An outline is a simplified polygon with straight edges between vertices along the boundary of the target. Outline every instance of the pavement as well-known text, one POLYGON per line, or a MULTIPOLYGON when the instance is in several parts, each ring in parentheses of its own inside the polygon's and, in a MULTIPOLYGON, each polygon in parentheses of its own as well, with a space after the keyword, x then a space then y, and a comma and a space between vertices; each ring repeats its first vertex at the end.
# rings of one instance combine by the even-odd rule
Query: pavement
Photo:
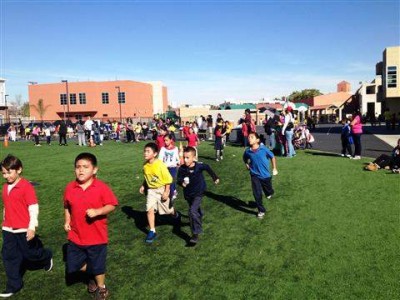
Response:
MULTIPOLYGON (((393 148, 397 145, 397 141, 400 137, 400 128, 398 127, 394 130, 388 129, 384 126, 377 126, 365 125, 363 128, 364 133, 361 138, 362 151, 360 156, 364 157, 375 158, 384 153, 386 154, 390 154, 393 148)), ((337 124, 318 124, 315 129, 311 132, 316 140, 313 144, 313 149, 316 150, 339 154, 341 153, 341 138, 340 138, 342 126, 337 124)), ((257 126, 257 132, 264 134, 264 130, 262 126, 257 126)))

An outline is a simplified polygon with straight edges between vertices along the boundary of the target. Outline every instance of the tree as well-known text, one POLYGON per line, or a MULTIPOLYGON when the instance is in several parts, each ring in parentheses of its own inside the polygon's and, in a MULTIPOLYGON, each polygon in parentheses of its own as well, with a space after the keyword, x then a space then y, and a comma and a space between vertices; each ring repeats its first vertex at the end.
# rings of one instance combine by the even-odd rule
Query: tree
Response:
POLYGON ((291 93, 289 97, 288 97, 290 101, 297 101, 310 98, 321 95, 323 94, 317 89, 305 89, 301 91, 295 91, 291 93))
POLYGON ((45 114, 47 110, 51 105, 44 105, 44 101, 43 99, 39 99, 37 105, 31 105, 29 106, 36 110, 40 117, 41 121, 43 121, 43 117, 45 114))
POLYGON ((30 115, 30 107, 29 102, 25 102, 25 104, 24 102, 20 108, 20 114, 24 117, 29 117, 30 115))

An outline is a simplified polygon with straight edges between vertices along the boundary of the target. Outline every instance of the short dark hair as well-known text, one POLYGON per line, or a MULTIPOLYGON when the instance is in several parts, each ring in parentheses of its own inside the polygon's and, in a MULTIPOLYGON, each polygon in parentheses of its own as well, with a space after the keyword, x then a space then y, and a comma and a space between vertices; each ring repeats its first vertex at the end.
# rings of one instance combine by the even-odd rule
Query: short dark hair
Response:
POLYGON ((144 147, 144 149, 149 148, 153 150, 153 152, 158 153, 159 151, 158 152, 158 147, 156 143, 152 142, 147 143, 144 147))
POLYGON ((184 153, 192 153, 195 157, 196 153, 196 149, 194 147, 188 146, 184 148, 184 153))
POLYGON ((164 137, 164 139, 167 138, 171 139, 169 140, 174 140, 174 138, 173 134, 169 133, 170 134, 166 134, 164 137))
POLYGON ((249 135, 253 135, 257 138, 255 139, 260 139, 260 135, 258 133, 254 132, 251 132, 247 135, 251 136, 249 135))
POLYGON ((23 166, 21 160, 15 156, 8 154, 3 160, 1 163, 1 167, 2 167, 8 171, 9 170, 18 170, 23 168, 23 166))
POLYGON ((95 155, 91 153, 86 152, 82 152, 84 153, 81 153, 75 158, 74 165, 80 160, 86 160, 90 161, 93 166, 96 167, 97 165, 97 159, 95 155))

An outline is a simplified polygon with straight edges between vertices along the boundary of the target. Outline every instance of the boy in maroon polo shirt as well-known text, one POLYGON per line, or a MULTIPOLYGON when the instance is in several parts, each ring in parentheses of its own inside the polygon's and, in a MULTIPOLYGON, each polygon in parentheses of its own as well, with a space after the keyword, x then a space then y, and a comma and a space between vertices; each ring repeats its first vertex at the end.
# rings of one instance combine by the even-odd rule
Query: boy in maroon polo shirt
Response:
POLYGON ((38 226, 38 218, 39 208, 37 198, 34 189, 29 181, 21 177, 22 169, 22 163, 16 156, 8 155, 1 163, 2 175, 6 182, 3 187, 2 195, 3 203, 3 216, 2 231, 3 239, 2 254, 7 280, 6 290, 0 294, 0 298, 5 298, 10 297, 23 288, 22 276, 24 271, 22 267, 24 263, 28 263, 33 269, 43 268, 47 271, 51 270, 53 265, 52 254, 50 250, 44 248, 40 240, 35 234, 36 227, 38 226))
POLYGON ((103 182, 96 178, 96 174, 98 170, 96 157, 90 153, 80 153, 75 160, 75 170, 76 180, 67 184, 64 194, 65 221, 64 228, 68 234, 67 261, 67 273, 70 274, 80 271, 87 272, 91 278, 88 283, 88 289, 89 293, 95 293, 95 299, 107 299, 109 292, 105 285, 106 257, 108 240, 107 225, 107 215, 114 210, 118 203, 117 198, 109 187, 103 182))

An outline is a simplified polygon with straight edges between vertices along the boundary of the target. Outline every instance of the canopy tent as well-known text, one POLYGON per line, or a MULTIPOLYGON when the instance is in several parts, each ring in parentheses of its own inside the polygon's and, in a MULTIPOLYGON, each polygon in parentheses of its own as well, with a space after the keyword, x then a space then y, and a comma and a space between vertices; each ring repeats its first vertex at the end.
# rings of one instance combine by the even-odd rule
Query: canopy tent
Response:
POLYGON ((307 104, 303 103, 295 103, 294 111, 295 110, 297 110, 299 112, 304 112, 308 111, 309 107, 307 104))

